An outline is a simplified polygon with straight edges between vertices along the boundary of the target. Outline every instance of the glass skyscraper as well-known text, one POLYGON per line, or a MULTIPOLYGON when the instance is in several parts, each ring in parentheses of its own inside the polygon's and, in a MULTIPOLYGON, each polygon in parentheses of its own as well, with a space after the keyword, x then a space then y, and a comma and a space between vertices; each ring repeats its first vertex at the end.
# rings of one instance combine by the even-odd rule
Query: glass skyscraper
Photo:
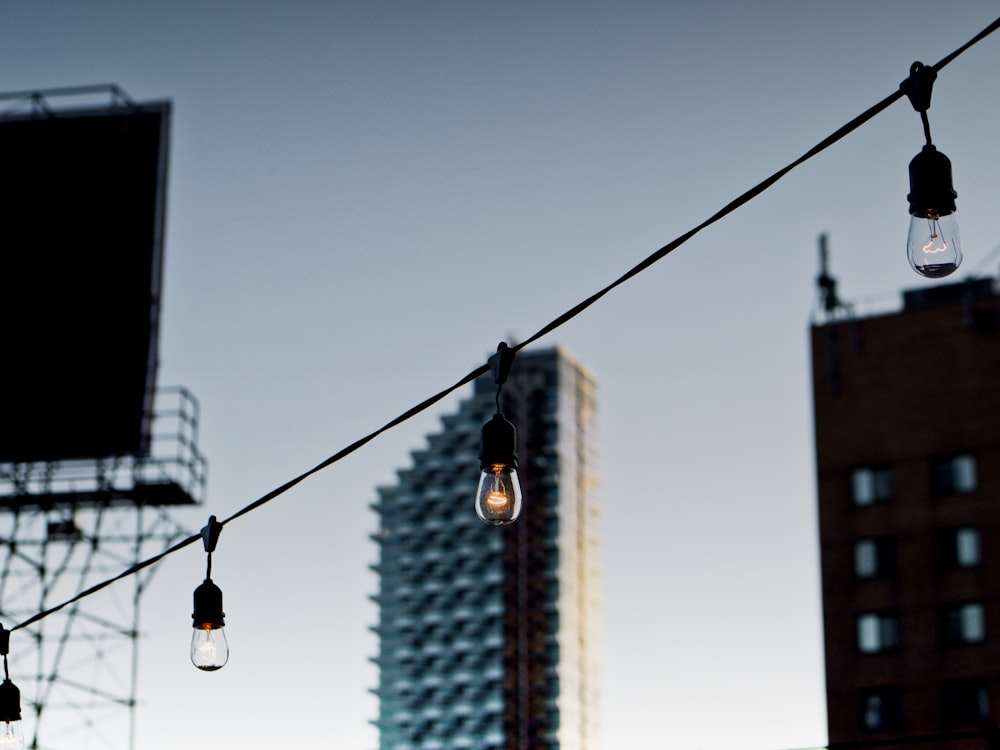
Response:
POLYGON ((399 472, 396 485, 378 489, 378 564, 379 645, 378 724, 381 750, 490 749, 517 750, 597 750, 598 722, 599 619, 595 385, 592 375, 559 349, 520 353, 503 391, 502 411, 516 426, 524 507, 519 521, 509 526, 488 526, 478 519, 473 507, 479 469, 480 428, 495 412, 496 386, 488 376, 475 382, 473 396, 460 404, 457 413, 444 417, 442 431, 428 436, 428 447, 412 454, 412 466, 399 472))

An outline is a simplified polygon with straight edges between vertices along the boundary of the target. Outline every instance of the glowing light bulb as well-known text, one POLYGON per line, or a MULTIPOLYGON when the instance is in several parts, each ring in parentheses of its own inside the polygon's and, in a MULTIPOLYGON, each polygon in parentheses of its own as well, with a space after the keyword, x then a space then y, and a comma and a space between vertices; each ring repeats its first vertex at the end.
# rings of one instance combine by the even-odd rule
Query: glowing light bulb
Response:
POLYGON ((20 721, 4 721, 0 726, 0 750, 23 750, 24 746, 23 735, 20 721))
POLYGON ((480 454, 480 466, 482 471, 477 490, 475 508, 480 519, 491 525, 505 525, 515 522, 521 510, 521 490, 517 473, 516 430, 513 424, 505 419, 499 411, 482 427, 482 446, 480 454))
POLYGON ((482 472, 477 490, 476 511, 480 519, 491 525, 502 525, 509 524, 516 520, 521 511, 521 490, 516 469, 506 464, 492 464, 482 472))
POLYGON ((222 668, 227 663, 229 655, 228 641, 224 629, 225 625, 221 590, 208 577, 194 592, 193 630, 190 649, 190 655, 193 665, 202 671, 215 671, 222 668))
POLYGON ((206 671, 214 671, 222 668, 228 660, 229 650, 224 628, 220 627, 216 628, 209 624, 194 628, 191 643, 191 662, 199 669, 206 671))
POLYGON ((907 257, 912 268, 921 275, 930 278, 941 278, 954 272, 961 265, 962 257, 958 226, 955 216, 957 194, 952 186, 951 165, 950 160, 932 145, 927 145, 911 162, 909 167, 910 177, 909 210, 911 217, 907 243, 907 257))

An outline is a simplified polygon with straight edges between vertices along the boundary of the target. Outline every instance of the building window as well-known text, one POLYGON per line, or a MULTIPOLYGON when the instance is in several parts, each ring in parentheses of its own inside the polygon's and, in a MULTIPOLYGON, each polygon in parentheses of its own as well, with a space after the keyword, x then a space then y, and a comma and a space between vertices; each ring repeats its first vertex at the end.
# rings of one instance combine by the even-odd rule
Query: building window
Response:
POLYGON ((985 639, 985 618, 983 604, 976 602, 969 602, 960 604, 948 605, 943 608, 941 615, 941 629, 942 639, 945 645, 952 646, 980 643, 985 639))
POLYGON ((854 573, 857 579, 867 579, 894 576, 897 570, 896 559, 896 544, 894 538, 885 536, 861 539, 854 543, 853 555, 854 573))
POLYGON ((989 698, 987 684, 982 680, 959 680, 947 682, 942 685, 941 700, 941 707, 942 719, 946 726, 951 726, 981 722, 989 719, 989 698))
POLYGON ((900 687, 880 687, 861 691, 859 704, 860 724, 862 728, 871 731, 897 729, 902 726, 902 692, 900 687))
POLYGON ((869 466, 854 469, 851 474, 851 492, 852 502, 859 507, 888 502, 892 497, 892 481, 891 468, 884 466, 869 466))
POLYGON ((977 488, 977 474, 975 457, 970 454, 958 454, 949 456, 934 458, 931 462, 931 482, 934 493, 938 495, 945 495, 974 492, 977 488))
POLYGON ((882 612, 880 613, 866 613, 859 615, 856 622, 857 628, 857 643, 858 651, 863 654, 872 654, 895 650, 900 646, 900 631, 898 614, 882 612))
POLYGON ((960 528, 942 529, 936 532, 935 541, 935 560, 939 570, 949 570, 978 567, 981 563, 981 542, 979 529, 974 527, 958 527, 960 528))

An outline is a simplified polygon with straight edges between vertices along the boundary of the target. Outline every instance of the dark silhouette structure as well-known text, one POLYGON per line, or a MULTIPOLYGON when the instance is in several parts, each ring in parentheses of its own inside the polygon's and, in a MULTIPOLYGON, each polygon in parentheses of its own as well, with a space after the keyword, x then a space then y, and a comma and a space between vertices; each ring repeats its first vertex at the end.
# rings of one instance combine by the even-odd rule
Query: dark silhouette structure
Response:
MULTIPOLYGON (((0 95, 10 106, 0 117, 0 208, 5 216, 0 291, 0 316, 7 358, 0 370, 0 557, 0 622, 10 628, 147 558, 188 533, 170 516, 170 508, 202 502, 206 464, 197 447, 198 403, 185 388, 156 388, 170 103, 134 103, 114 85, 0 95)), ((133 575, 131 591, 122 598, 120 589, 82 600, 12 633, 11 670, 21 690, 31 748, 78 747, 85 732, 110 747, 133 747, 139 600, 154 568, 133 575)))

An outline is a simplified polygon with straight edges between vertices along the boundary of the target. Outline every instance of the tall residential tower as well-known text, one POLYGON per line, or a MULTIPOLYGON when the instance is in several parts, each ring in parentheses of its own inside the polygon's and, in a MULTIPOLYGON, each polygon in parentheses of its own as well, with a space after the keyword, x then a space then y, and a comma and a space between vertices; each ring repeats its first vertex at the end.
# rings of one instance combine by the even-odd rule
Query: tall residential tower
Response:
POLYGON ((428 448, 414 453, 412 467, 399 472, 396 485, 378 489, 378 595, 379 732, 381 750, 420 750, 472 748, 479 750, 597 750, 597 730, 599 620, 595 386, 592 376, 560 350, 521 353, 503 390, 503 413, 517 426, 520 478, 525 502, 520 519, 510 526, 487 526, 477 516, 473 507, 479 470, 480 429, 495 411, 496 386, 489 377, 476 381, 474 395, 443 421, 443 430, 428 437, 428 448))

